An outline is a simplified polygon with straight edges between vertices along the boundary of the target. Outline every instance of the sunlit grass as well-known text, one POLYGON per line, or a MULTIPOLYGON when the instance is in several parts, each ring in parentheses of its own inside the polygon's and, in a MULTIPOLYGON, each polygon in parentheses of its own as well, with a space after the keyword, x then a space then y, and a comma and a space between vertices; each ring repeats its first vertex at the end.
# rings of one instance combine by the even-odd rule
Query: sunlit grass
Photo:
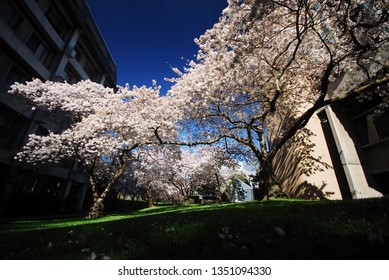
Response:
POLYGON ((94 219, 86 219, 74 218, 64 219, 42 220, 23 220, 9 221, 1 226, 0 227, 0 232, 18 232, 40 230, 56 228, 64 228, 84 225, 104 223, 109 222, 128 219, 172 213, 180 213, 202 211, 209 211, 219 209, 226 207, 236 207, 240 205, 232 203, 223 203, 221 204, 191 205, 158 206, 142 209, 132 213, 120 214, 112 214, 94 219))
POLYGON ((119 220, 131 218, 131 215, 110 215, 99 218, 95 219, 82 219, 78 218, 66 219, 44 220, 38 220, 16 221, 11 221, 7 223, 1 227, 0 231, 9 233, 16 232, 34 231, 41 230, 57 228, 62 228, 78 226, 82 226, 92 224, 102 223, 119 220))

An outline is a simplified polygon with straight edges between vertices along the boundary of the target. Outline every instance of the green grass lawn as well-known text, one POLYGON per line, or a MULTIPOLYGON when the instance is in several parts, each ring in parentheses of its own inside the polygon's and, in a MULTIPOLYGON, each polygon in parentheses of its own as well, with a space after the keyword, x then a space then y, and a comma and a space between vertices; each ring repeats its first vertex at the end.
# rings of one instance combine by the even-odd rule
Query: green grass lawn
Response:
POLYGON ((2 221, 0 228, 0 259, 170 259, 389 259, 389 224, 388 220, 389 202, 387 198, 377 199, 346 201, 322 201, 280 200, 246 203, 174 206, 162 206, 135 211, 131 213, 111 214, 95 220, 87 220, 78 218, 49 220, 2 221))

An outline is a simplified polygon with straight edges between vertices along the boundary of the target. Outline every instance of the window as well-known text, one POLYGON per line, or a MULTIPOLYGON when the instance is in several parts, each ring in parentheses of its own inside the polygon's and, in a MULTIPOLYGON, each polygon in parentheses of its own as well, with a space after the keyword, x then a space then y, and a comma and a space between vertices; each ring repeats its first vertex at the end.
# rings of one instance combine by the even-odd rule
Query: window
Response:
POLYGON ((82 79, 78 77, 75 73, 75 72, 72 67, 68 64, 68 65, 65 70, 65 79, 69 84, 73 84, 76 83, 82 79))
POLYGON ((40 60, 46 67, 49 67, 51 60, 52 55, 49 52, 47 48, 43 43, 42 45, 40 38, 34 33, 32 33, 29 39, 26 44, 29 48, 34 54, 36 58, 40 60))
POLYGON ((80 47, 79 49, 77 46, 76 51, 75 59, 80 63, 81 60, 83 55, 82 54, 82 50, 81 52, 80 47))
POLYGON ((13 125, 13 121, 5 114, 4 113, 0 113, 0 138, 2 139, 6 139, 8 136, 11 129, 13 125))
POLYGON ((15 136, 21 125, 21 120, 16 117, 14 113, 12 113, 8 110, 6 108, 0 107, 0 147, 8 149, 16 141, 15 136))
POLYGON ((15 83, 16 82, 22 83, 26 82, 29 78, 18 68, 14 66, 12 66, 5 78, 4 81, 7 85, 11 85, 15 83))
POLYGON ((81 14, 83 9, 84 9, 82 2, 79 0, 73 0, 72 2, 78 13, 79 14, 81 14))
POLYGON ((34 34, 36 33, 32 33, 29 39, 26 44, 34 54, 36 53, 38 49, 41 44, 39 38, 34 34))
POLYGON ((80 65, 84 68, 87 60, 85 53, 86 53, 84 49, 80 43, 81 42, 77 42, 77 44, 75 48, 76 52, 75 58, 80 65))
POLYGON ((382 114, 372 118, 372 121, 377 134, 379 139, 384 139, 389 137, 389 112, 387 111, 382 114))
POLYGON ((90 64, 88 63, 87 62, 84 68, 84 69, 90 80, 94 81, 95 76, 96 74, 94 70, 90 64))
POLYGON ((62 18, 60 17, 58 12, 52 7, 50 7, 46 10, 45 15, 46 17, 54 29, 63 40, 66 34, 67 27, 64 22, 62 18))
POLYGON ((17 31, 17 30, 20 26, 22 22, 22 18, 20 16, 12 6, 7 3, 7 1, 2 1, 5 2, 1 4, 0 14, 0 18, 2 18, 4 22, 8 23, 7 24, 12 30, 17 31))
POLYGON ((35 135, 42 136, 47 136, 49 135, 49 131, 45 128, 41 126, 40 125, 35 133, 35 135))
POLYGON ((370 144, 389 137, 389 112, 386 110, 383 114, 377 115, 371 112, 363 115, 354 120, 356 128, 361 144, 364 145, 370 144))

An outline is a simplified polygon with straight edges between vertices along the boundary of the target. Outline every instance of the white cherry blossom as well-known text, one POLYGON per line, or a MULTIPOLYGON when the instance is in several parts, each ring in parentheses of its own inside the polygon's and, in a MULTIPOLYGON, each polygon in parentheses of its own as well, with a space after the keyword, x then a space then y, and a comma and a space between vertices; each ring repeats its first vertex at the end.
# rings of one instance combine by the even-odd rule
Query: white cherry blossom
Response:
POLYGON ((359 94, 363 100, 367 91, 383 94, 383 108, 388 106, 388 51, 389 44, 388 31, 389 25, 386 1, 372 1, 358 0, 346 1, 324 0, 272 0, 264 1, 244 0, 230 0, 219 21, 195 41, 199 48, 196 60, 189 62, 187 67, 183 72, 175 71, 179 76, 170 80, 175 83, 169 94, 181 100, 182 107, 186 109, 185 115, 186 121, 181 121, 181 130, 190 135, 193 142, 211 142, 215 140, 226 139, 229 145, 234 141, 245 147, 261 166, 268 179, 268 185, 274 183, 271 163, 276 153, 303 128, 315 111, 322 107, 350 96, 359 94), (338 87, 336 92, 331 92, 330 85, 346 78, 344 86, 338 87))
POLYGON ((22 160, 34 165, 59 163, 64 160, 75 160, 80 162, 88 173, 90 184, 93 190, 94 202, 89 216, 94 217, 101 214, 104 200, 131 160, 133 152, 141 146, 159 144, 154 132, 157 128, 162 138, 173 138, 177 134, 176 122, 179 115, 178 108, 167 110, 174 103, 169 96, 160 96, 159 87, 147 88, 143 86, 138 88, 120 87, 117 92, 90 81, 82 81, 73 85, 65 83, 43 82, 36 79, 25 84, 16 84, 12 86, 11 93, 21 95, 28 99, 34 106, 42 110, 61 110, 71 115, 73 122, 71 126, 63 131, 51 132, 46 136, 30 135, 29 141, 21 152, 17 155, 17 159, 22 160))

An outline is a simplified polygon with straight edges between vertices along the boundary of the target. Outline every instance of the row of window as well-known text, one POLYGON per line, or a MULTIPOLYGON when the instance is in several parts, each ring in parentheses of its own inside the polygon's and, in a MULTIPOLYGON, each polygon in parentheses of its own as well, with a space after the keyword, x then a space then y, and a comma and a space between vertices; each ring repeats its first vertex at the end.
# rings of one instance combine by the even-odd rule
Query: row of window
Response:
MULTIPOLYGON (((23 83, 32 79, 32 76, 28 74, 21 70, 22 69, 15 65, 13 65, 8 72, 5 77, 3 81, 6 85, 10 86, 16 82, 23 83)), ((76 83, 81 80, 81 78, 70 64, 68 64, 65 69, 64 78, 64 80, 70 84, 76 83)), ((89 77, 91 73, 87 73, 89 77)))
POLYGON ((4 19, 3 20, 12 30, 16 32, 21 25, 23 20, 22 19, 12 6, 11 6, 6 2, 1 4, 3 5, 2 6, 0 10, 0 18, 4 19))
POLYGON ((388 162, 389 150, 389 110, 386 110, 380 114, 375 113, 375 109, 378 108, 374 106, 352 119, 361 147, 362 157, 365 161, 365 166, 373 181, 372 186, 382 193, 387 195, 389 192, 389 187, 387 183, 389 179, 389 166, 388 162))
MULTIPOLYGON (((32 31, 25 44, 39 61, 49 70, 53 63, 58 62, 55 58, 56 52, 46 44, 36 31, 32 31)), ((64 20, 53 6, 48 6, 43 12, 54 29, 64 41, 68 35, 70 28, 66 25, 64 20)), ((23 21, 20 15, 15 7, 7 2, 4 3, 4 8, 0 9, 0 16, 16 34, 23 21)), ((94 67, 86 56, 84 51, 80 48, 79 43, 77 44, 75 58, 83 68, 85 72, 92 81, 98 82, 99 76, 94 67)), ((9 85, 15 82, 24 82, 28 77, 22 71, 15 67, 12 67, 4 81, 9 85)), ((70 70, 68 65, 64 74, 66 82, 73 83, 81 79, 81 76, 76 74, 74 70, 70 70)), ((55 70, 51 68, 52 72, 55 70)))
POLYGON ((21 126, 23 121, 19 118, 4 108, 0 108, 0 148, 4 148, 7 149, 11 148, 11 145, 15 144, 14 141, 17 133, 21 126))
POLYGON ((374 143, 384 139, 389 138, 389 114, 388 110, 384 111, 382 114, 378 114, 374 113, 374 109, 361 115, 354 119, 354 123, 362 146, 374 143))
POLYGON ((43 44, 41 39, 33 32, 30 37, 26 44, 29 48, 34 54, 36 58, 42 62, 46 67, 47 68, 49 68, 54 56, 52 51, 50 52, 47 47, 43 44))

